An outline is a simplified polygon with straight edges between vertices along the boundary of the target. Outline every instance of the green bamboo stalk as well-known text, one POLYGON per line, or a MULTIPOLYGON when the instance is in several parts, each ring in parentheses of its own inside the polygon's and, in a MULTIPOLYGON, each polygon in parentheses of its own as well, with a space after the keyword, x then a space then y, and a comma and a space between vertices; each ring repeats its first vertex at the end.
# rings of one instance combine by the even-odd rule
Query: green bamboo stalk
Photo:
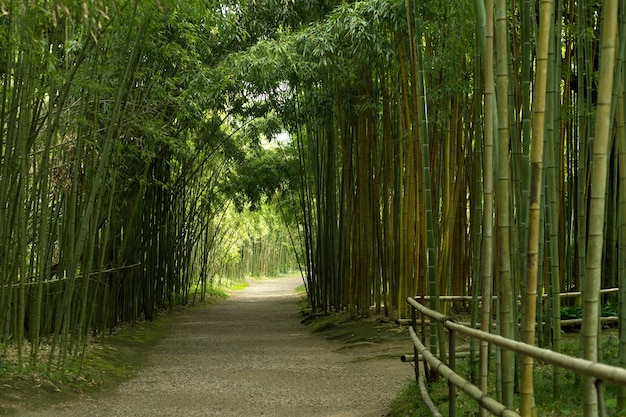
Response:
MULTIPOLYGON (((549 252, 548 244, 549 238, 549 234, 546 238, 546 227, 541 227, 539 231, 538 262, 537 284, 536 289, 538 295, 536 301, 536 323, 537 344, 544 347, 548 342, 545 332, 548 327, 545 323, 546 309, 545 300, 543 296, 545 287, 547 289, 545 269, 546 259, 549 252)), ((544 186, 541 188, 542 192, 541 196, 542 208, 539 214, 539 224, 544 226, 545 222, 546 212, 545 207, 546 195, 549 191, 544 180, 544 186)))
MULTIPOLYGON (((0 142, 3 146, 0 149, 0 155, 3 161, 8 161, 11 149, 9 140, 13 125, 14 117, 9 117, 8 110, 10 108, 10 99, 13 83, 9 74, 13 73, 15 50, 13 39, 13 29, 14 25, 12 21, 7 27, 7 36, 5 41, 5 45, 1 52, 3 61, 6 65, 5 73, 8 74, 3 79, 2 91, 0 105, 0 120, 7 120, 6 128, 0 128, 0 142)), ((0 241, 4 242, 0 247, 0 253, 3 257, 2 259, 8 260, 8 254, 9 242, 5 232, 7 225, 9 207, 6 204, 8 196, 8 180, 9 164, 3 163, 0 168, 0 241)), ((8 336, 6 329, 8 318, 11 312, 7 309, 9 292, 5 290, 0 293, 0 340, 6 340, 8 336)), ((0 289, 8 289, 11 284, 7 274, 8 266, 5 262, 0 268, 0 289)))
POLYGON ((17 173, 19 178, 15 204, 20 205, 17 209, 17 221, 15 225, 17 237, 16 261, 18 274, 17 278, 19 284, 17 302, 17 320, 15 332, 18 355, 18 371, 23 369, 23 353, 24 329, 26 310, 26 281, 30 276, 30 271, 27 264, 28 253, 27 232, 27 210, 29 210, 28 194, 29 180, 29 135, 31 131, 31 121, 33 116, 30 104, 34 94, 34 83, 31 78, 32 65, 30 51, 22 55, 25 59, 20 65, 22 72, 18 78, 21 84, 18 125, 18 133, 16 155, 17 173))
MULTIPOLYGON (((97 229, 99 218, 94 217, 91 229, 91 233, 90 242, 88 248, 85 252, 85 257, 88 261, 85 265, 80 300, 80 311, 78 315, 78 322, 74 332, 75 344, 73 349, 77 352, 86 346, 85 337, 89 330, 88 327, 91 321, 91 311, 88 305, 94 301, 90 295, 90 275, 86 272, 91 271, 90 260, 95 258, 94 249, 97 233, 97 229)), ((109 192, 106 214, 106 218, 105 229, 98 245, 102 248, 107 247, 110 236, 115 193, 115 187, 117 176, 115 171, 112 179, 113 183, 109 192)), ((102 250, 98 257, 97 265, 99 272, 106 268, 105 261, 106 251, 102 250)), ((102 278, 102 273, 96 274, 96 282, 102 278)), ((80 355, 81 364, 85 355, 80 355)), ((105 197, 103 196, 98 198, 98 202, 105 197)), ((101 209, 97 209, 96 212, 101 212, 101 209)))
MULTIPOLYGON (((619 215, 620 219, 619 232, 619 249, 622 254, 626 243, 626 131, 624 97, 624 93, 623 89, 626 72, 622 70, 621 78, 617 79, 620 85, 617 101, 616 112, 616 121, 617 141, 619 164, 619 215)), ((620 259, 620 264, 618 273, 619 301, 619 355, 619 362, 620 366, 626 368, 626 259, 622 256, 620 259)), ((626 410, 626 387, 620 387, 618 394, 618 411, 626 410)), ((620 24, 623 30, 624 23, 620 24)))
MULTIPOLYGON (((481 270, 480 276, 482 293, 481 330, 491 332, 492 315, 491 306, 493 279, 494 241, 493 228, 494 200, 493 155, 494 137, 494 87, 493 83, 494 29, 493 2, 488 0, 484 2, 475 0, 476 15, 479 22, 479 27, 485 27, 484 36, 484 60, 483 67, 485 83, 484 88, 484 104, 483 161, 483 210, 482 227, 481 270)), ((479 375, 479 388, 484 394, 488 394, 489 360, 489 344, 481 340, 480 344, 479 375)), ((486 416, 487 411, 482 406, 479 410, 481 416, 486 416)))
POLYGON ((12 317, 11 300, 13 292, 9 290, 14 283, 14 279, 16 272, 15 254, 11 242, 14 238, 15 221, 19 204, 15 204, 13 196, 17 195, 17 189, 18 175, 15 164, 8 162, 19 161, 16 154, 17 150, 17 135, 20 130, 18 111, 22 86, 20 73, 22 66, 24 52, 20 48, 17 38, 19 30, 18 19, 13 17, 9 23, 7 46, 5 60, 7 65, 4 79, 1 114, 2 120, 6 120, 6 128, 0 129, 2 144, 2 162, 0 176, 0 243, 0 257, 3 261, 0 267, 0 288, 8 290, 0 292, 0 335, 3 340, 9 340, 11 333, 10 324, 12 317))
POLYGON ((393 212, 394 189, 393 160, 394 151, 393 141, 391 100, 388 85, 390 81, 383 67, 380 70, 382 109, 382 138, 381 153, 382 199, 382 258, 381 267, 383 291, 383 299, 385 315, 389 316, 393 310, 391 303, 393 291, 393 282, 397 272, 395 268, 394 256, 394 242, 395 240, 393 212))
MULTIPOLYGON (((77 267, 86 244, 90 224, 93 216, 99 217, 99 213, 94 212, 95 203, 102 189, 109 165, 113 148, 114 137, 118 132, 122 107, 128 92, 128 84, 132 78, 132 73, 136 65, 142 41, 149 23, 149 19, 145 18, 137 31, 127 65, 124 71, 113 107, 111 118, 105 134, 104 143, 94 173, 79 225, 78 230, 74 230, 74 214, 70 214, 65 237, 67 253, 62 263, 62 269, 67 275, 66 287, 61 305, 55 324, 55 331, 49 355, 48 369, 50 370, 56 350, 59 335, 61 335, 58 364, 62 366, 65 359, 67 343, 70 327, 70 314, 72 307, 72 300, 71 296, 75 284, 77 267)), ((70 212, 75 211, 77 198, 78 167, 76 163, 72 188, 72 201, 69 205, 70 212)), ((78 143, 76 148, 79 153, 75 160, 80 161, 82 157, 81 152, 82 144, 78 143)), ((78 134, 78 139, 82 140, 82 135, 78 134)), ((89 271, 84 271, 84 275, 88 275, 89 271)))
MULTIPOLYGON (((618 239, 618 252, 623 253, 626 243, 626 112, 626 107, 624 103, 624 87, 626 83, 626 72, 623 67, 626 51, 626 42, 619 42, 619 50, 616 67, 616 104, 615 108, 616 116, 616 145, 618 157, 618 173, 619 183, 618 194, 619 198, 618 203, 619 228, 618 239)), ((620 290, 618 294, 618 301, 619 309, 618 314, 620 318, 618 323, 619 333, 619 350, 618 354, 620 367, 626 367, 626 257, 620 255, 618 271, 618 286, 620 290)), ((617 398, 617 409, 620 414, 626 409, 626 387, 619 387, 617 398)), ((626 12, 625 8, 620 8, 620 33, 626 33, 626 12)))
MULTIPOLYGON (((553 11, 553 2, 549 0, 542 0, 540 4, 540 10, 539 33, 537 47, 537 72, 533 99, 534 111, 533 136, 531 159, 529 222, 527 261, 528 266, 525 293, 523 298, 524 310, 524 319, 522 325, 522 336, 525 343, 535 345, 535 328, 538 268, 542 178, 543 154, 543 140, 545 129, 546 96, 547 84, 549 44, 552 32, 551 18, 553 11)), ((534 408, 533 378, 533 359, 528 356, 522 356, 521 363, 520 405, 521 415, 525 417, 536 414, 534 408)))
POLYGON ((578 82, 578 124, 580 129, 578 146, 579 150, 577 161, 577 222, 576 226, 578 231, 576 240, 577 246, 578 267, 577 288, 585 281, 586 269, 587 223, 587 199, 589 150, 593 141, 593 119, 591 96, 592 70, 590 60, 591 50, 589 46, 587 0, 578 0, 578 48, 577 52, 578 82))
MULTIPOLYGON (((471 278, 472 292, 471 317, 472 328, 475 328, 478 322, 479 308, 479 296, 481 292, 482 238, 482 230, 481 226, 483 201, 481 197, 483 193, 482 182, 483 157, 482 146, 474 146, 471 175, 475 190, 471 195, 473 199, 473 205, 472 218, 470 223, 472 230, 472 274, 471 278)), ((475 39, 475 73, 480 74, 482 70, 481 62, 485 52, 485 28, 483 24, 486 18, 483 1, 474 1, 477 16, 476 21, 476 29, 477 35, 475 39), (482 18, 479 16, 482 5, 482 18)), ((484 135, 481 121, 482 113, 482 85, 480 76, 476 76, 474 84, 474 119, 474 138, 480 138, 484 135)), ((472 337, 470 344, 471 379, 475 384, 478 380, 479 360, 476 350, 476 342, 472 337)))
POLYGON ((400 116, 399 131, 400 142, 397 146, 398 152, 398 163, 402 164, 396 171, 397 196, 396 211, 398 238, 398 251, 397 260, 398 264, 397 293, 396 304, 399 310, 399 317, 406 316, 409 311, 404 305, 403 297, 406 293, 406 283, 408 279, 407 258, 411 252, 409 248, 409 240, 407 231, 408 223, 407 202, 410 192, 415 189, 406 173, 412 173, 411 166, 413 159, 412 147, 407 144, 407 138, 410 137, 409 128, 411 117, 411 106, 408 69, 411 65, 407 60, 405 42, 398 42, 398 55, 400 66, 400 88, 402 101, 398 103, 398 112, 400 116))
MULTIPOLYGON (((561 80, 560 71, 561 66, 560 54, 555 52, 561 49, 560 35, 555 35, 561 33, 561 19, 558 19, 554 36, 550 43, 548 54, 549 64, 547 87, 546 130, 544 143, 545 161, 546 199, 546 211, 545 216, 549 231, 549 247, 547 251, 549 255, 549 283, 546 287, 551 289, 549 294, 550 318, 550 325, 545 327, 551 330, 549 339, 552 344, 552 351, 560 352, 561 327, 560 322, 560 290, 561 286, 559 236, 559 203, 557 199, 560 187, 556 184, 558 176, 556 155, 559 148, 560 133, 558 129, 560 125, 560 84, 561 80)), ((559 391, 560 379, 560 371, 557 367, 553 369, 553 395, 557 395, 559 391)), ((561 10, 561 2, 557 0, 555 6, 556 10, 561 10)))
MULTIPOLYGON (((439 291, 437 279, 438 274, 437 267, 437 252, 438 244, 435 217, 435 202, 433 198, 430 158, 431 154, 428 133, 428 123, 426 101, 426 89, 424 77, 424 65, 422 53, 421 32, 417 7, 417 3, 411 0, 407 0, 406 4, 409 23, 409 35, 411 43, 411 54, 415 109, 416 123, 413 128, 415 137, 421 139, 421 150, 417 151, 421 153, 421 185, 424 195, 421 205, 423 205, 426 219, 425 231, 426 243, 425 265, 427 265, 428 277, 428 286, 431 297, 431 308, 438 311, 441 307, 438 299, 439 291)), ((431 347, 435 353, 439 345, 440 354, 445 358, 445 339, 443 335, 443 328, 434 322, 431 326, 430 339, 431 347)))
MULTIPOLYGON (((586 258, 586 276, 583 288, 583 321, 582 326, 583 350, 583 358, 594 361, 598 360, 598 339, 600 307, 599 296, 601 287, 602 259, 604 240, 604 225, 606 202, 607 176, 611 120, 612 94, 616 53, 616 44, 618 9, 618 2, 614 0, 606 0, 602 12, 603 19, 600 42, 600 74, 598 92, 598 104, 592 158, 589 218, 589 227, 586 258)), ((593 379, 586 376, 583 380, 583 396, 585 416, 598 416, 598 398, 593 379)))
MULTIPOLYGON (((497 163, 497 187, 496 191, 497 205, 498 254, 499 324, 500 335, 515 340, 515 328, 513 306, 514 288, 511 267, 511 223, 512 215, 510 211, 511 189, 510 166, 509 101, 509 85, 508 62, 509 57, 508 38, 508 28, 506 4, 505 0, 497 0, 496 4, 495 27, 497 43, 496 48, 496 80, 498 132, 497 163)), ((510 409, 513 405, 515 361, 514 352, 502 350, 500 354, 502 362, 502 403, 510 409)))
MULTIPOLYGON (((521 174, 518 187, 520 196, 520 211, 518 215, 519 222, 518 233, 518 264, 520 268, 520 277, 527 277, 527 240, 528 236, 530 177, 530 145, 532 128, 531 123, 531 90, 533 70, 533 44, 534 25, 532 24, 536 19, 534 15, 534 6, 530 0, 522 0, 521 13, 521 99, 521 119, 522 125, 520 150, 521 158, 519 162, 521 174)), ((520 293, 524 294, 526 284, 525 279, 520 279, 520 293)), ((525 316, 525 304, 521 303, 520 310, 521 317, 525 316)))

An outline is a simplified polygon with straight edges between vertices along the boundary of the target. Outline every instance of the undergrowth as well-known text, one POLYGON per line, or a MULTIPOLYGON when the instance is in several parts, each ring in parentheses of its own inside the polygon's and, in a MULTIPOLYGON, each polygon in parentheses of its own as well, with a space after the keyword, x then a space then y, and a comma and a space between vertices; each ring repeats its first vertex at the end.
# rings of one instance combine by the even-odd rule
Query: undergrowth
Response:
POLYGON ((0 369, 0 415, 20 415, 25 411, 31 411, 76 398, 82 395, 111 390, 123 381, 133 377, 146 363, 148 349, 156 345, 168 332, 173 322, 173 315, 163 315, 153 322, 143 322, 127 327, 113 335, 106 338, 103 343, 98 342, 90 343, 83 354, 73 358, 68 358, 63 368, 48 373, 46 364, 34 367, 26 366, 19 371, 13 361, 7 359, 7 353, 4 354, 4 361, 0 360, 3 364, 0 369))
MULTIPOLYGON (((118 326, 113 333, 104 337, 99 336, 88 343, 83 354, 78 354, 74 357, 68 357, 61 368, 54 367, 50 373, 47 369, 47 347, 44 343, 40 348, 40 365, 32 366, 25 364, 20 371, 17 366, 17 355, 15 347, 10 342, 0 349, 0 416, 14 416, 78 398, 112 390, 122 382, 132 378, 147 364, 148 352, 167 335, 183 307, 163 310, 154 321, 141 321, 133 325, 126 324, 118 326)), ((224 289, 216 287, 207 292, 204 299, 196 298, 195 305, 202 306, 227 296, 227 290, 244 289, 248 283, 236 283, 224 289)))

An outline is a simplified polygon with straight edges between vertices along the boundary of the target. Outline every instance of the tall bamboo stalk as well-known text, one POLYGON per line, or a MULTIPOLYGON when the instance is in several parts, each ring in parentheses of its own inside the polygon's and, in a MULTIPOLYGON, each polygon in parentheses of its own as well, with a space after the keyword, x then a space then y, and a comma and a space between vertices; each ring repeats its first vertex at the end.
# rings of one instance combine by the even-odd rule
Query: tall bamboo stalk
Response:
MULTIPOLYGON (((535 328, 537 288, 537 280, 539 261, 539 248, 543 153, 543 141, 545 129, 546 96, 547 84, 549 43, 551 38, 553 1, 549 0, 541 0, 540 7, 539 34, 537 48, 537 70, 533 95, 534 116, 532 145, 531 152, 529 223, 527 262, 528 268, 523 302, 524 306, 524 317, 522 325, 522 340, 526 343, 535 345, 535 328)), ((533 358, 526 356, 521 357, 520 411, 523 417, 534 415, 533 372, 533 358)))
MULTIPOLYGON (((484 109, 483 156, 483 207, 481 261, 481 272, 480 276, 482 293, 481 322, 481 330, 489 332, 491 328, 492 315, 491 305, 493 278, 494 244, 493 227, 494 203, 493 160, 494 112, 493 71, 494 41, 493 2, 489 0, 484 2, 480 1, 475 2, 477 12, 476 15, 480 22, 484 22, 485 32, 485 45, 483 66, 484 74, 484 109)), ((483 393, 488 394, 489 358, 489 344, 481 340, 480 347, 479 370, 479 387, 483 393)), ((480 416, 486 416, 486 410, 480 407, 480 416)))
POLYGON ((578 140, 579 154, 577 161, 577 221, 576 226, 578 231, 576 240, 578 264, 578 279, 576 283, 578 285, 585 281, 586 269, 586 259, 587 237, 588 175, 589 151, 590 147, 593 142, 593 130, 592 93, 591 89, 592 83, 591 49, 589 40, 587 0, 579 0, 577 13, 578 17, 578 35, 579 39, 577 51, 578 84, 577 88, 578 108, 578 123, 580 131, 578 140))
MULTIPOLYGON (((496 49, 496 83, 498 128, 497 167, 497 184, 496 193, 497 205, 498 255, 499 323, 500 334, 504 337, 515 339, 515 332, 513 306, 514 288, 511 267, 511 223, 512 215, 510 211, 511 199, 510 156, 509 111, 509 85, 508 62, 509 56, 508 37, 509 39, 506 4, 505 0, 497 0, 496 5, 495 28, 497 42, 496 49)), ((501 350, 502 364, 502 403, 508 407, 512 407, 513 403, 515 363, 515 357, 512 351, 501 350)))
MULTIPOLYGON (((606 0, 602 12, 603 19, 600 42, 600 74, 598 92, 598 105, 592 156, 591 180, 589 218, 589 227, 586 258, 586 277, 583 289, 583 321, 582 326, 583 348, 583 358, 594 361, 598 360, 598 339, 600 308, 599 296, 601 287, 602 259, 604 240, 604 225, 606 201, 608 159, 611 123, 612 92, 616 53, 618 6, 617 0, 606 0)), ((598 415, 598 398, 593 378, 584 377, 583 396, 585 415, 590 416, 598 415)))
MULTIPOLYGON (((626 71, 622 71, 621 77, 618 81, 620 85, 616 108, 616 121, 617 141, 619 164, 619 214, 620 218, 619 247, 622 251, 626 244, 626 122, 623 88, 626 71)), ((620 340, 619 349, 619 362, 621 367, 626 367, 626 259, 621 257, 618 275, 619 277, 618 282, 620 290, 618 299, 619 301, 619 336, 620 340)), ((626 387, 621 387, 618 394, 618 410, 622 410, 626 409, 626 387)))
MULTIPOLYGON (((555 34, 561 33, 560 18, 557 23, 554 38, 551 39, 549 49, 549 70, 547 83, 546 128, 544 147, 546 194, 545 203, 546 211, 545 216, 548 226, 547 250, 549 263, 549 270, 546 288, 549 289, 549 314, 544 321, 552 323, 545 328, 552 330, 548 334, 554 351, 560 351, 560 285, 561 279, 559 237, 559 227, 560 223, 558 191, 560 187, 557 183, 560 171, 557 167, 557 155, 560 148, 560 95, 559 91, 561 79, 560 72, 561 65, 560 56, 556 51, 561 48, 560 37, 555 34)), ((557 394, 559 383, 559 370, 554 368, 553 387, 554 395, 557 394)), ((555 8, 560 11, 561 2, 557 0, 555 8)))

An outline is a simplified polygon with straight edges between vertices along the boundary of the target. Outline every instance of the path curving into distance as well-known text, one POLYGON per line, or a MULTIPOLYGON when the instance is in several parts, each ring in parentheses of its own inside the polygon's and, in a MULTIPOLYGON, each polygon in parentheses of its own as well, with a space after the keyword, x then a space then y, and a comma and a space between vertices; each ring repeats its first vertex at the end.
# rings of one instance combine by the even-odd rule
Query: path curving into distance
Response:
POLYGON ((311 333, 299 320, 296 313, 297 298, 294 289, 303 282, 300 277, 254 281, 244 290, 235 292, 227 299, 205 308, 196 308, 185 311, 175 325, 172 333, 152 351, 149 363, 134 379, 126 382, 112 392, 93 399, 86 399, 27 414, 33 416, 85 417, 90 416, 114 417, 199 416, 244 417, 264 416, 283 417, 378 417, 387 415, 390 402, 412 375, 412 368, 397 358, 356 361, 350 354, 340 353, 337 343, 311 333))

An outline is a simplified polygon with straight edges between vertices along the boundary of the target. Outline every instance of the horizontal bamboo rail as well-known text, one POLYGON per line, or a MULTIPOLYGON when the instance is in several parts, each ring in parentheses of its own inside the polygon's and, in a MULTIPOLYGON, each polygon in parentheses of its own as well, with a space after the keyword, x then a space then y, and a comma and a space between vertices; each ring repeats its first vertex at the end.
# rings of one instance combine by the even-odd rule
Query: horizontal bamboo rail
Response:
MULTIPOLYGON (((607 381, 620 385, 626 386, 626 369, 574 357, 555 352, 462 325, 454 321, 449 317, 426 307, 413 298, 408 296, 407 303, 413 307, 412 324, 409 330, 415 349, 415 356, 419 353, 425 361, 449 382, 450 392, 449 408, 451 417, 455 416, 453 387, 459 387, 480 405, 497 416, 519 416, 518 414, 482 393, 480 389, 454 372, 455 349, 454 342, 454 336, 457 332, 473 338, 491 343, 501 348, 532 357, 545 363, 595 378, 599 383, 607 381), (425 347, 416 335, 417 323, 415 317, 416 311, 437 321, 449 330, 450 337, 449 350, 449 366, 440 361, 425 347)), ((416 378, 418 378, 417 372, 419 367, 416 367, 416 378)), ((597 395, 602 396, 600 390, 597 395)))
MULTIPOLYGON (((53 284, 66 281, 70 278, 64 277, 62 278, 57 278, 44 280, 40 282, 35 280, 32 280, 24 283, 20 283, 8 284, 1 287, 0 288, 4 289, 9 288, 19 288, 22 286, 32 286, 40 284, 44 285, 53 284)), ((102 274, 107 274, 121 270, 133 268, 142 265, 142 263, 137 263, 130 265, 125 265, 113 268, 109 268, 91 272, 86 276, 90 278, 102 274)), ((73 279, 80 280, 85 278, 85 274, 77 274, 73 279)))
MULTIPOLYGON (((438 296, 437 298, 441 301, 447 301, 451 302, 458 301, 473 301, 473 296, 453 295, 449 295, 447 296, 438 296)), ((560 298, 573 298, 581 296, 583 294, 579 291, 577 292, 570 292, 560 293, 560 298)), ((601 289, 600 292, 602 294, 606 294, 617 293, 619 290, 619 288, 609 288, 605 289, 601 289)), ((412 298, 423 300, 430 300, 432 296, 416 296, 412 298)), ((496 295, 492 296, 492 300, 497 300, 499 296, 496 295)), ((547 298, 550 296, 547 294, 543 294, 542 297, 547 298)), ((482 296, 478 296, 477 299, 482 301, 482 296)), ((518 299, 522 298, 518 295, 518 299)))
MULTIPOLYGON (((582 324, 582 319, 568 319, 564 320, 561 320, 561 325, 562 327, 569 326, 577 326, 582 324)), ((602 324, 615 323, 619 322, 619 317, 615 316, 608 316, 606 317, 601 317, 600 319, 600 323, 602 324)))
MULTIPOLYGON (((577 318, 579 319, 565 319, 560 321, 562 327, 573 326, 581 325, 583 319, 577 318)), ((615 323, 619 321, 619 317, 615 316, 609 316, 605 317, 601 317, 600 320, 601 324, 615 323)), ((408 326, 412 324, 411 319, 396 319, 395 321, 397 325, 408 326)), ((470 322, 464 322, 460 321, 455 323, 468 327, 472 327, 470 322)), ((424 323, 427 326, 431 324, 430 320, 425 320, 424 323)), ((475 328, 480 328, 481 324, 477 322, 475 328)), ((492 327, 497 327, 496 323, 492 323, 492 327)), ((543 322, 544 326, 547 323, 543 322)))
POLYGON ((443 417, 434 403, 428 392, 428 390, 425 381, 424 372, 418 377, 418 385, 422 399, 427 407, 428 407, 433 417, 443 417))
MULTIPOLYGON (((401 362, 414 362, 415 360, 415 355, 413 354, 405 354, 400 357, 401 362)), ((466 351, 467 352, 457 352, 456 357, 457 358, 466 358, 470 356, 470 352, 466 351)), ((418 356, 418 361, 422 361, 424 357, 420 356, 418 356)), ((433 355, 438 358, 441 356, 437 354, 433 355)))
POLYGON ((509 350, 532 357, 543 362, 602 380, 607 381, 626 386, 626 369, 624 369, 566 355, 516 341, 507 338, 457 324, 442 314, 426 307, 409 297, 408 303, 422 313, 442 323, 444 327, 471 337, 488 342, 509 350))

